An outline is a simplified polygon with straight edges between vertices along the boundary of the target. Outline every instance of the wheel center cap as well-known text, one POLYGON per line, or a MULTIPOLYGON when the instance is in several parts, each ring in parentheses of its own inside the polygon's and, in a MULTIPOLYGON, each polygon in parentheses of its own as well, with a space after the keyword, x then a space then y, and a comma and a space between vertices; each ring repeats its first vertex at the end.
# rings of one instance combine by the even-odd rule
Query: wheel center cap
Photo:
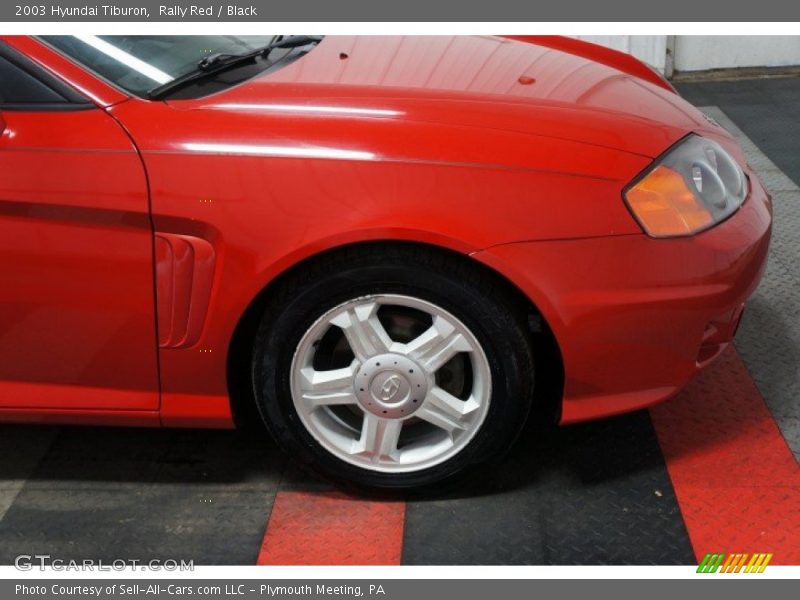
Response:
POLYGON ((408 380, 401 374, 390 371, 384 371, 373 377, 370 387, 370 392, 373 399, 378 402, 388 405, 396 404, 403 401, 407 396, 410 390, 410 386, 408 380))
POLYGON ((416 411, 425 397, 428 385, 426 375, 416 362, 402 355, 390 353, 372 357, 360 367, 355 380, 355 393, 363 409, 383 418, 404 418, 416 411))

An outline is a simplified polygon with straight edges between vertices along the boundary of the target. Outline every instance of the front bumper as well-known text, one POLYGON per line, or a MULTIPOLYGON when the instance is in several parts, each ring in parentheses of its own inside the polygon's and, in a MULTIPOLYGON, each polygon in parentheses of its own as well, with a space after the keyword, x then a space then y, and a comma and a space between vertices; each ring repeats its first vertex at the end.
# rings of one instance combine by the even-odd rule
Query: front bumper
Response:
POLYGON ((743 305, 759 283, 766 264, 771 230, 771 200, 756 176, 750 172, 751 194, 736 214, 714 228, 689 238, 653 239, 643 234, 508 244, 491 247, 472 256, 506 274, 538 307, 557 338, 564 365, 564 393, 561 422, 568 423, 621 413, 644 407, 674 395, 703 367, 711 363, 732 339, 741 317, 743 305))

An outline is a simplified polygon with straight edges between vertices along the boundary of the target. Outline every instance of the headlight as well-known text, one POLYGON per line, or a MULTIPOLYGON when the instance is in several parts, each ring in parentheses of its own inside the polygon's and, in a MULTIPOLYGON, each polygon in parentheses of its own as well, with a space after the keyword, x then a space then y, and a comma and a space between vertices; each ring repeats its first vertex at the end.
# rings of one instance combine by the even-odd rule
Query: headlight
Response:
POLYGON ((743 171, 731 156, 717 142, 695 135, 691 135, 680 142, 633 181, 624 192, 624 198, 633 215, 647 234, 653 237, 687 236, 705 230, 726 219, 740 207, 748 193, 748 183, 743 171))

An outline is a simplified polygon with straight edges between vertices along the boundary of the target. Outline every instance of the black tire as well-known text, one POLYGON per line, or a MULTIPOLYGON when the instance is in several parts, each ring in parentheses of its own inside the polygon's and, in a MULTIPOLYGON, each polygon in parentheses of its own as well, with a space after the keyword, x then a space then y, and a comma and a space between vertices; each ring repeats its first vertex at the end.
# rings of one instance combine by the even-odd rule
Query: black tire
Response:
POLYGON ((534 384, 534 362, 528 327, 527 307, 501 282, 483 267, 469 262, 468 258, 429 248, 402 244, 387 244, 379 246, 355 246, 314 259, 282 280, 268 301, 256 337, 253 358, 253 384, 258 409, 268 429, 282 448, 318 473, 337 482, 381 490, 423 490, 456 480, 478 465, 497 460, 510 448, 524 425, 532 403, 534 384), (353 298, 378 293, 413 296, 440 306, 458 318, 476 337, 488 359, 492 382, 492 391, 488 412, 480 429, 460 453, 442 463, 416 472, 392 474, 363 469, 340 460, 323 448, 309 433, 298 416, 291 395, 291 365, 295 351, 303 335, 323 313, 353 298))

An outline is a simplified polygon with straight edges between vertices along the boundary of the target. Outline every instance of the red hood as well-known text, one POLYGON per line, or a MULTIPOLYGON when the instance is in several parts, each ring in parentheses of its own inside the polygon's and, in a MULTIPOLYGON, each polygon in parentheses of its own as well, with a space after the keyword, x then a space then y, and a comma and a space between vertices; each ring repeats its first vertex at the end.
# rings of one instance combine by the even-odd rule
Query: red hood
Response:
POLYGON ((396 116, 405 120, 494 129, 544 137, 559 138, 654 157, 689 131, 708 131, 720 135, 695 108, 665 88, 587 58, 540 45, 495 37, 461 36, 432 37, 428 36, 328 36, 310 53, 285 68, 206 98, 172 103, 175 107, 235 110, 253 110, 266 103, 316 105, 371 111, 377 116, 396 116))

